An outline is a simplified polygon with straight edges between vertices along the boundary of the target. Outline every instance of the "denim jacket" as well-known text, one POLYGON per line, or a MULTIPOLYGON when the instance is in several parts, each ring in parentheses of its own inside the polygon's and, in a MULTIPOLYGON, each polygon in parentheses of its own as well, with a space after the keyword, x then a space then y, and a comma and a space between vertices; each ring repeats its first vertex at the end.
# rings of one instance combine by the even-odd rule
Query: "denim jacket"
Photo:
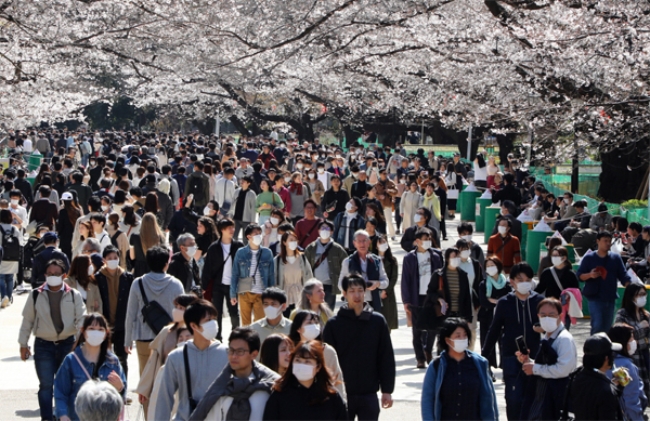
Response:
MULTIPOLYGON (((238 285, 239 279, 251 276, 250 270, 252 257, 251 246, 245 246, 236 252, 232 268, 232 279, 230 289, 230 298, 237 298, 238 292, 238 285)), ((260 247, 259 252, 259 265, 257 270, 261 277, 264 289, 275 285, 275 280, 273 259, 273 255, 270 248, 260 247)))
MULTIPOLYGON (((67 415, 73 421, 79 419, 75 411, 75 400, 80 388, 88 379, 84 371, 73 354, 76 354, 83 363, 89 374, 93 376, 94 365, 84 358, 81 346, 79 346, 71 353, 66 356, 55 377, 54 384, 55 414, 57 418, 67 415)), ((114 371, 119 375, 124 385, 121 395, 125 398, 127 389, 127 382, 126 377, 117 357, 109 351, 104 362, 98 371, 98 380, 107 381, 110 373, 114 371)))

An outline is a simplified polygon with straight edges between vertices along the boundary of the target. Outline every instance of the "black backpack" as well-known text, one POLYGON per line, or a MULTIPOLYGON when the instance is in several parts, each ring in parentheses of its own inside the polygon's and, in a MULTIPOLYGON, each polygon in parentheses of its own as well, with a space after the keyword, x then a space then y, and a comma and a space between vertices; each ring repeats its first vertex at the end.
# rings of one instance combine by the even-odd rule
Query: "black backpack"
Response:
POLYGON ((0 233, 2 236, 3 257, 3 261, 16 262, 20 261, 20 243, 18 237, 14 233, 13 226, 9 231, 5 231, 1 226, 0 228, 0 233))
POLYGON ((172 322, 172 319, 162 305, 156 301, 149 301, 143 287, 143 279, 142 277, 137 280, 140 289, 141 295, 145 305, 141 310, 141 313, 145 322, 151 329, 154 333, 156 335, 166 326, 172 322))
POLYGON ((186 196, 193 194, 195 198, 200 197, 203 193, 203 183, 204 181, 200 176, 198 177, 193 176, 190 183, 188 192, 185 192, 186 196))

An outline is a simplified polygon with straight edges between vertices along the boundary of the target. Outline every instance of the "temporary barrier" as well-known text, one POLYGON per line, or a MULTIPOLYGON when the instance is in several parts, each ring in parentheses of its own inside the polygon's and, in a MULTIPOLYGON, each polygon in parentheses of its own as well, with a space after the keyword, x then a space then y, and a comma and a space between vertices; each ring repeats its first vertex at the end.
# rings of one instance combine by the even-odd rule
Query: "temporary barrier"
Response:
POLYGON ((476 232, 485 232, 485 211, 486 207, 490 206, 492 203, 491 199, 477 198, 475 207, 476 217, 476 232))
POLYGON ((458 196, 463 198, 459 201, 461 204, 460 211, 461 217, 461 221, 466 221, 471 222, 476 220, 476 200, 480 197, 482 193, 477 191, 469 191, 463 190, 458 196))
POLYGON ((487 207, 485 210, 485 217, 484 226, 485 229, 484 240, 487 244, 494 228, 498 214, 499 216, 500 207, 487 207))

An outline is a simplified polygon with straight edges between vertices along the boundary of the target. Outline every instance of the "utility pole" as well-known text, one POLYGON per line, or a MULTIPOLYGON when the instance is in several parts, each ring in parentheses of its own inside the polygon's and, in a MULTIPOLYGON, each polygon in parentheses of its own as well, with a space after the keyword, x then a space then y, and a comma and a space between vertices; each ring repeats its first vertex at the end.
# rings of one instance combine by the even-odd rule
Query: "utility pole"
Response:
POLYGON ((468 131, 468 139, 467 160, 471 162, 472 142, 472 127, 470 124, 468 131))

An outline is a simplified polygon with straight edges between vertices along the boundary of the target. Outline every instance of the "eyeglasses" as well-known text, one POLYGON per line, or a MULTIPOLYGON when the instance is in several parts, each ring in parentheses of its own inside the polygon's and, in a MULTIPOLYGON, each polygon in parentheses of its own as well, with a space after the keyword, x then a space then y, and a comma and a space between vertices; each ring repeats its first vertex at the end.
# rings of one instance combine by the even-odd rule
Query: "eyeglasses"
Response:
POLYGON ((243 349, 238 349, 228 348, 227 352, 230 356, 234 355, 239 356, 243 356, 250 352, 249 350, 243 349))

